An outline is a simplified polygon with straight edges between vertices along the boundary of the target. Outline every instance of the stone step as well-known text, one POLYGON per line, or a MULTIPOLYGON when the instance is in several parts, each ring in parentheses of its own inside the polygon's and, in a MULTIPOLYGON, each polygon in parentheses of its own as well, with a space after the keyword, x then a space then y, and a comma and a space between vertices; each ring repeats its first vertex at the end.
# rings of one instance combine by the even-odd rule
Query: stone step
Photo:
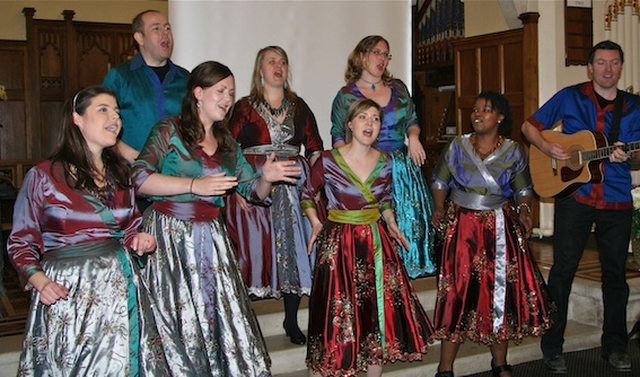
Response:
MULTIPOLYGON (((565 338, 565 352, 570 352, 597 347, 600 343, 602 320, 602 300, 599 282, 576 278, 574 282, 570 300, 569 321, 565 338)), ((282 323, 284 317, 282 300, 267 299, 254 302, 254 308, 262 329, 272 361, 272 372, 274 376, 289 377, 297 377, 308 376, 305 362, 306 346, 293 345, 284 334, 282 323)), ((436 373, 440 349, 439 343, 434 343, 421 362, 398 362, 385 365, 384 376, 432 376, 436 373)), ((491 357, 488 348, 471 342, 466 342, 461 348, 455 363, 456 375, 466 375, 488 370, 491 357)), ((0 337, 0 377, 16 375, 22 339, 22 335, 0 337)), ((513 365, 542 358, 538 338, 527 338, 519 346, 511 345, 509 351, 509 362, 513 365)), ((424 308, 431 319, 435 301, 436 287, 435 277, 416 279, 412 284, 424 308)), ((629 330, 637 320, 640 312, 640 278, 628 279, 631 290, 627 315, 629 330)), ((301 329, 305 330, 308 322, 308 299, 303 296, 298 318, 301 329)), ((548 271, 542 270, 544 276, 548 271)))
MULTIPOLYGON (((305 377, 309 374, 305 363, 306 351, 306 346, 298 346, 290 343, 285 334, 266 337, 266 341, 272 361, 272 374, 277 377, 305 377)), ((387 364, 384 369, 384 376, 412 377, 425 376, 433 376, 437 369, 440 347, 439 343, 434 343, 421 362, 399 362, 387 364)), ((489 369, 490 357, 488 348, 471 342, 466 342, 460 349, 455 365, 456 375, 465 375, 481 372, 489 369)), ((570 320, 567 327, 567 334, 565 344, 565 351, 570 352, 597 347, 600 342, 600 328, 581 324, 570 320)), ((21 335, 0 338, 0 377, 16 376, 20 351, 21 335)), ((514 365, 525 362, 540 359, 542 355, 539 348, 539 338, 527 338, 519 345, 511 345, 508 356, 509 362, 514 365)))
POLYGON ((11 335, 13 336, 0 337, 0 377, 13 377, 17 376, 18 364, 21 351, 21 346, 23 335, 11 335))
MULTIPOLYGON (((266 340, 272 360, 272 372, 274 377, 307 377, 309 373, 304 363, 307 348, 290 344, 285 337, 275 336, 266 340)), ((384 366, 384 377, 433 377, 437 370, 440 352, 440 343, 436 342, 430 346, 429 352, 425 355, 422 361, 416 362, 402 362, 390 363, 384 366)), ((456 375, 461 376, 482 372, 490 369, 491 356, 488 347, 471 342, 465 342, 460 349, 454 365, 456 375)), ((569 321, 567 328, 567 334, 565 344, 565 352, 569 352, 587 349, 599 346, 600 342, 600 328, 569 321)), ((510 344, 508 355, 508 360, 510 364, 514 365, 543 358, 539 345, 539 338, 525 338, 519 345, 510 344)), ((514 371, 517 376, 517 368, 514 371)))

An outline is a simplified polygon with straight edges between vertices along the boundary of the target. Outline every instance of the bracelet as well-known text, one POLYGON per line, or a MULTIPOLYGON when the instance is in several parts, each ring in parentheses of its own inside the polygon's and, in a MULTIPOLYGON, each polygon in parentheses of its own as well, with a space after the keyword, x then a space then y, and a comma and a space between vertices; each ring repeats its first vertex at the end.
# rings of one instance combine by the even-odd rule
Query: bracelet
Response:
POLYGON ((522 202, 516 206, 516 210, 517 214, 520 214, 523 207, 526 208, 528 214, 531 213, 531 208, 528 203, 522 202))
POLYGON ((194 195, 192 189, 193 191, 193 185, 196 178, 194 178, 196 177, 192 178, 191 183, 190 181, 189 194, 194 195))

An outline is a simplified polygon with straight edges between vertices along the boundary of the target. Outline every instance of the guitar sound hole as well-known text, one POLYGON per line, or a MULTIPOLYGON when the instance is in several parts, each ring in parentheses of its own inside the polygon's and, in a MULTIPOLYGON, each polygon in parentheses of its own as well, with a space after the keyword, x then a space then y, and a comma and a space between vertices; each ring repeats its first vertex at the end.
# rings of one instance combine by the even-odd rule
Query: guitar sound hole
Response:
POLYGON ((573 170, 577 170, 581 168, 582 166, 580 159, 580 153, 583 149, 579 146, 574 146, 568 149, 570 156, 570 157, 566 162, 566 166, 573 170))

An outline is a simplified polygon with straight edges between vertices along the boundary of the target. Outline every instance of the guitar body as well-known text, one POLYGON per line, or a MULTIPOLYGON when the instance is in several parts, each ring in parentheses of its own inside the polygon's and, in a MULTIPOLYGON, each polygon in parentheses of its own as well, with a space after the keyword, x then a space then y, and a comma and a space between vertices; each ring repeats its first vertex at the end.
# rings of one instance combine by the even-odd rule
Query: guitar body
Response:
POLYGON ((603 134, 584 130, 571 135, 567 135, 557 131, 547 130, 540 132, 547 141, 557 143, 563 146, 571 156, 568 160, 554 160, 532 144, 530 148, 530 170, 535 191, 541 198, 547 198, 567 195, 573 192, 582 184, 602 182, 603 176, 601 161, 583 161, 581 153, 608 146, 608 141, 603 134))

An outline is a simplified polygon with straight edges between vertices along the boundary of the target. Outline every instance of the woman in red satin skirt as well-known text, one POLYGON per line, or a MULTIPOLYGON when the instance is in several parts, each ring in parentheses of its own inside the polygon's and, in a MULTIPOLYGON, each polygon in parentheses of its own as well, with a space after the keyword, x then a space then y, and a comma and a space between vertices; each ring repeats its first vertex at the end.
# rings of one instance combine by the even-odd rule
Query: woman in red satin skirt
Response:
POLYGON ((317 240, 317 255, 309 307, 307 363, 312 375, 331 376, 354 376, 367 369, 367 376, 380 376, 385 362, 400 360, 420 360, 427 351, 432 327, 411 286, 410 280, 394 245, 393 240, 407 247, 407 240, 400 231, 394 217, 391 199, 391 157, 371 147, 380 131, 380 107, 373 100, 365 99, 354 102, 349 109, 347 125, 352 136, 346 145, 323 153, 311 170, 311 176, 303 188, 302 205, 313 227, 309 250, 317 240), (324 224, 318 219, 313 198, 323 187, 327 197, 328 219, 324 224))
POLYGON ((512 122, 508 103, 502 95, 494 92, 483 92, 478 96, 471 116, 474 132, 456 137, 443 152, 433 174, 431 187, 436 206, 431 222, 441 230, 442 248, 438 279, 438 290, 434 318, 435 338, 443 341, 437 377, 453 377, 453 365, 459 346, 466 339, 489 346, 492 355, 491 368, 494 376, 511 376, 511 368, 506 359, 509 339, 517 343, 527 336, 541 336, 549 327, 550 297, 543 279, 527 245, 532 227, 530 212, 532 189, 527 157, 522 147, 516 142, 506 138, 512 122))

